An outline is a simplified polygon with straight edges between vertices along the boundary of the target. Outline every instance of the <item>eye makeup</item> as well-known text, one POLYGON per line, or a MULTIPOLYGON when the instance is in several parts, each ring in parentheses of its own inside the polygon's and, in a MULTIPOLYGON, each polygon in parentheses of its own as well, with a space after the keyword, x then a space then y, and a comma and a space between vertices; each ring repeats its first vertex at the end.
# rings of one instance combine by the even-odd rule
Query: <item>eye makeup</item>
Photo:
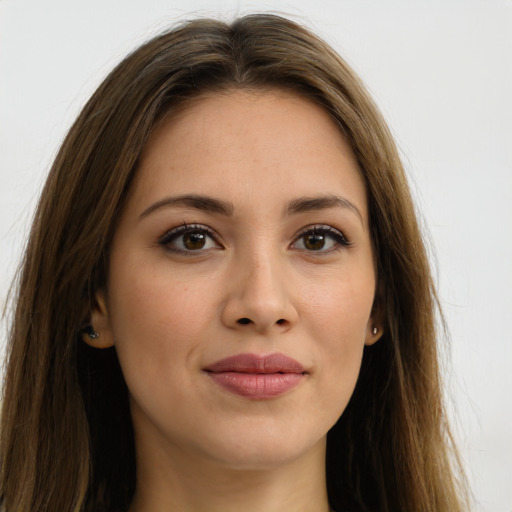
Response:
MULTIPOLYGON (((211 249, 222 249, 215 232, 208 226, 196 223, 190 224, 183 224, 168 231, 158 240, 158 244, 173 253, 190 255, 202 253, 211 249)), ((294 237, 294 242, 290 245, 292 249, 320 255, 329 253, 350 247, 351 243, 341 231, 329 225, 318 224, 304 228, 294 237)))
POLYGON ((351 244, 343 233, 334 227, 327 225, 315 225, 313 226, 307 227, 300 232, 296 238, 296 240, 292 245, 293 249, 303 250, 308 252, 327 253, 349 247, 351 244))
POLYGON ((189 224, 183 223, 183 224, 166 232, 158 241, 158 244, 162 246, 167 250, 173 253, 190 255, 194 253, 200 253, 210 249, 222 249, 216 238, 214 231, 207 226, 200 224, 189 224))

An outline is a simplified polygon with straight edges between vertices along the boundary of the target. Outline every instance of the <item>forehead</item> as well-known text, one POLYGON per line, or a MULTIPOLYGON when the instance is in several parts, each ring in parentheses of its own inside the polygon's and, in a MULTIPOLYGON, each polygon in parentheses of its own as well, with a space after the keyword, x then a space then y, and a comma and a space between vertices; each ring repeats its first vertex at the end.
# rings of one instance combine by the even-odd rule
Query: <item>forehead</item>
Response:
POLYGON ((134 187, 135 196, 141 201, 157 200, 163 194, 191 193, 215 195, 231 195, 230 200, 249 198, 259 194, 267 200, 271 197, 286 199, 308 195, 338 193, 351 197, 366 214, 366 195, 364 185, 355 156, 336 123, 325 110, 310 100, 292 92, 277 90, 249 91, 245 89, 205 94, 168 115, 155 128, 142 153, 134 187))

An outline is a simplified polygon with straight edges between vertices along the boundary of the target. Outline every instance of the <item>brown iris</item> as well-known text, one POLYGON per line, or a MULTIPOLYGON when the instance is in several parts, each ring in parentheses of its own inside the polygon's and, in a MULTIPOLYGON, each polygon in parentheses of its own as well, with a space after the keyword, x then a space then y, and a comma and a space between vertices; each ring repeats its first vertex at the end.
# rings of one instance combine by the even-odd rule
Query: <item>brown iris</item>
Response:
POLYGON ((312 251, 319 250, 323 249, 325 245, 325 235, 321 234, 308 234, 304 236, 304 245, 307 249, 312 251))
POLYGON ((188 232, 183 235, 183 244, 186 249, 191 250, 196 250, 201 249, 205 246, 206 242, 206 235, 203 233, 195 231, 197 232, 188 232))

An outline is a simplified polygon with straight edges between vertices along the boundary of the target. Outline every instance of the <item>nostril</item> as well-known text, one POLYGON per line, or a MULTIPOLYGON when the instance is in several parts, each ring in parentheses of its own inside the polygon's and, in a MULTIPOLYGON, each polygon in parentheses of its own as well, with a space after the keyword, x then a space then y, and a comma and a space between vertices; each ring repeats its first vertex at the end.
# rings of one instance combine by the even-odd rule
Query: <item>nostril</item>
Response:
POLYGON ((286 321, 285 319, 279 319, 276 323, 280 325, 284 324, 286 321))
POLYGON ((237 323, 244 325, 248 324, 252 321, 248 318, 244 317, 237 320, 237 323))

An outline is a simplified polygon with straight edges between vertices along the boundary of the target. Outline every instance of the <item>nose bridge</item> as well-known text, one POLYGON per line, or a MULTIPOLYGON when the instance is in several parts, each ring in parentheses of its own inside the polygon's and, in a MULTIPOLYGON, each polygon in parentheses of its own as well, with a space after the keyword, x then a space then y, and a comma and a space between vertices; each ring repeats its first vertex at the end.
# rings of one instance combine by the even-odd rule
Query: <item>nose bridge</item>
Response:
POLYGON ((278 303, 283 298, 284 292, 282 286, 281 279, 285 270, 282 265, 278 271, 280 257, 271 251, 261 248, 253 251, 250 255, 242 260, 242 267, 245 262, 245 285, 242 290, 243 295, 246 295, 248 300, 257 303, 261 301, 264 304, 278 303))
POLYGON ((248 247, 240 254, 232 276, 233 286, 226 307, 226 317, 231 325, 242 325, 251 324, 257 331, 262 332, 274 326, 290 326, 296 319, 296 314, 290 292, 290 286, 286 278, 288 274, 285 256, 268 241, 248 247))

